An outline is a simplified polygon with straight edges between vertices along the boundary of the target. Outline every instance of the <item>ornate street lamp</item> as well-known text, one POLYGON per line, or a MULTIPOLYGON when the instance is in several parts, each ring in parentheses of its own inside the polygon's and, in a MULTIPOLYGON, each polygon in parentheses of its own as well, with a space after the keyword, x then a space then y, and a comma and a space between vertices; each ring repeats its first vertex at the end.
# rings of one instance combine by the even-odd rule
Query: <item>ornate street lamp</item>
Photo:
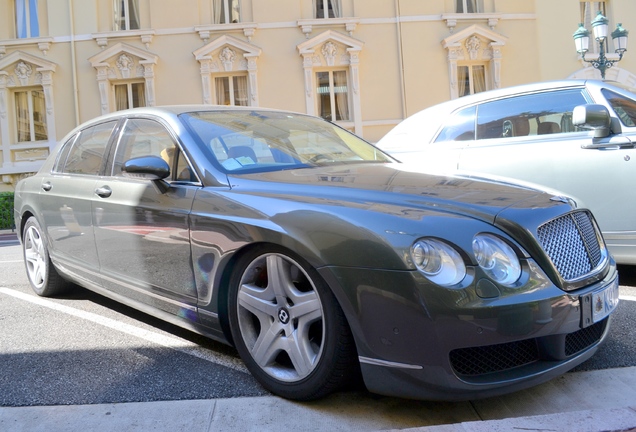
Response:
POLYGON ((628 31, 623 28, 621 23, 617 24, 617 27, 611 34, 615 49, 615 51, 620 57, 616 60, 608 60, 605 55, 608 32, 608 19, 599 11, 596 18, 591 22, 594 39, 599 43, 599 54, 597 59, 593 60, 586 60, 585 56, 589 49, 590 32, 585 28, 582 22, 577 30, 573 35, 577 52, 581 55, 581 59, 586 62, 591 63, 593 67, 600 71, 602 79, 605 79, 605 71, 621 60, 626 50, 627 44, 628 31))

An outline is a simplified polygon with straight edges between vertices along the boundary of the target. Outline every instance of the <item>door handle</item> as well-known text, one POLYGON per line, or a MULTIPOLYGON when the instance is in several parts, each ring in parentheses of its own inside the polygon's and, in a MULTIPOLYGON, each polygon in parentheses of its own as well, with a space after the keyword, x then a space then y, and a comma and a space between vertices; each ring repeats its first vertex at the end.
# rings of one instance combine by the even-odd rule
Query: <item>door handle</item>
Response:
POLYGON ((96 189, 95 190, 95 194, 102 198, 106 198, 110 197, 112 193, 112 189, 107 186, 103 186, 96 189))
POLYGON ((47 182, 42 183, 41 188, 45 191, 50 191, 52 189, 52 185, 49 181, 45 181, 47 182))

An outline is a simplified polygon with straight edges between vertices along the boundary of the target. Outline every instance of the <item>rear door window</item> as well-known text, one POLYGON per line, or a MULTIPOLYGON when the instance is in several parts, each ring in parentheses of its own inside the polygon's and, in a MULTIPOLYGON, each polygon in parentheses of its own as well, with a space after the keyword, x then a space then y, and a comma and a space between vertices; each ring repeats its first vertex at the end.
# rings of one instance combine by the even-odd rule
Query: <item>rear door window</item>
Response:
MULTIPOLYGON (((80 132, 68 154, 63 165, 62 172, 72 174, 99 175, 102 167, 107 146, 113 131, 118 122, 115 120, 88 127, 80 132)), ((61 154, 66 155, 65 148, 61 154)))
POLYGON ((507 138, 562 133, 567 133, 579 131, 572 125, 572 113, 575 106, 588 103, 588 99, 585 94, 583 89, 566 89, 568 90, 554 91, 518 96, 485 103, 478 107, 477 118, 477 139, 507 138))

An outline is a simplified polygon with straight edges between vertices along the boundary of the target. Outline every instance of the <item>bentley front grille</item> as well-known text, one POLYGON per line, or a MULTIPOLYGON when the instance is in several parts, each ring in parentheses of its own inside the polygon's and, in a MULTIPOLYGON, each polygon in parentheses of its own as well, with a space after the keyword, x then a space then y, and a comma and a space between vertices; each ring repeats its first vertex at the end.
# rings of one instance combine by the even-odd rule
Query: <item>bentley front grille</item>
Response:
POLYGON ((589 212, 581 210, 558 217, 540 226, 537 230, 539 241, 559 273, 564 280, 571 281, 586 275, 593 271, 599 264, 603 257, 602 250, 603 246, 599 241, 600 236, 589 212))

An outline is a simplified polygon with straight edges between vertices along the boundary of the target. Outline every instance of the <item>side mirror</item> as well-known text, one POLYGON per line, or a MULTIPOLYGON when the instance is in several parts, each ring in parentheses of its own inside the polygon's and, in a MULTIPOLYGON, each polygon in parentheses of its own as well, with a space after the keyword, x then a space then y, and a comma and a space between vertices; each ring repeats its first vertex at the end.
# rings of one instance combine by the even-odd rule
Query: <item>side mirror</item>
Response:
POLYGON ((578 105, 573 109, 572 123, 580 128, 594 131, 594 138, 600 138, 607 137, 610 133, 611 119, 608 108, 603 105, 597 104, 578 105))
POLYGON ((170 168, 167 162, 162 158, 154 156, 148 156, 131 159, 125 162, 122 168, 122 174, 127 177, 140 179, 153 180, 160 180, 164 179, 170 175, 170 168))
POLYGON ((149 180, 157 187, 160 193, 164 193, 169 189, 169 185, 163 180, 170 176, 170 168, 167 162, 162 158, 154 156, 147 156, 145 157, 134 158, 125 162, 122 167, 122 175, 131 178, 149 180))

